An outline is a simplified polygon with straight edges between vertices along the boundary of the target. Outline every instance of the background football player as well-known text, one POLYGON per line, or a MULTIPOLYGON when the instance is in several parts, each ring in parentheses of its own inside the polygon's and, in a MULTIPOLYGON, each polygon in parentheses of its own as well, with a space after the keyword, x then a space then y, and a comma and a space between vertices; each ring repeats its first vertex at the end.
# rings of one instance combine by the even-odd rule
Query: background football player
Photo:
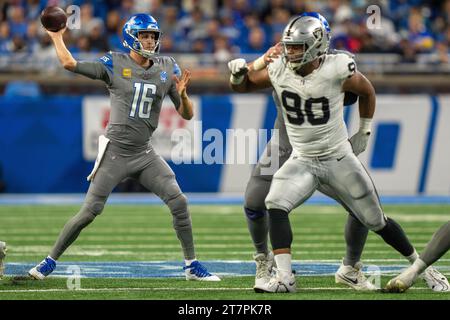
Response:
MULTIPOLYGON (((419 276, 431 265, 443 256, 450 248, 450 221, 449 221, 438 229, 434 234, 432 238, 418 258, 414 262, 414 263, 399 275, 388 282, 386 289, 389 292, 403 292, 413 285, 419 276)), ((450 291, 450 288, 448 282, 444 281, 441 277, 441 281, 437 282, 437 291, 450 291)))
MULTIPOLYGON (((369 176, 355 155, 365 150, 370 132, 370 124, 375 108, 375 95, 372 85, 363 75, 356 71, 356 65, 352 58, 344 54, 326 55, 329 43, 329 31, 316 13, 297 17, 289 22, 283 34, 283 59, 277 59, 280 48, 274 47, 252 64, 252 69, 249 73, 245 60, 237 59, 230 62, 232 88, 238 92, 247 92, 272 86, 275 90, 275 101, 282 106, 283 116, 294 152, 289 159, 275 175, 266 200, 266 206, 269 210, 269 229, 277 267, 277 276, 266 282, 267 272, 261 282, 255 281, 255 290, 268 292, 285 291, 295 291, 295 279, 291 272, 291 259, 290 248, 292 237, 288 216, 291 210, 305 201, 319 187, 324 188, 357 217, 365 226, 381 235, 384 240, 412 262, 416 259, 418 255, 397 223, 383 214, 375 188, 369 176), (349 143, 343 118, 342 105, 345 91, 353 92, 360 97, 360 130, 351 138, 352 144, 349 143)), ((265 214, 259 214, 257 220, 250 210, 247 214, 250 229, 257 251, 265 251, 260 257, 264 271, 268 269, 270 257, 267 253, 265 240, 267 229, 265 214)), ((367 234, 355 220, 355 225, 360 232, 356 237, 359 241, 347 256, 360 257, 367 234)), ((356 263, 348 269, 360 277, 359 267, 356 263)), ((281 150, 280 157, 286 153, 281 150)), ((262 205, 258 209, 263 212, 262 205)))
POLYGON ((4 264, 4 260, 6 256, 6 243, 2 241, 0 241, 0 281, 3 277, 5 268, 4 264))
POLYGON ((157 55, 160 47, 161 33, 157 21, 149 14, 135 14, 125 23, 123 30, 124 46, 130 50, 129 54, 110 52, 96 62, 84 62, 76 61, 66 47, 63 40, 64 29, 55 33, 48 31, 56 50, 59 60, 65 69, 95 79, 100 79, 106 83, 111 96, 111 111, 109 124, 106 131, 106 137, 101 135, 99 143, 99 153, 93 170, 88 178, 91 182, 82 208, 64 227, 48 257, 28 272, 33 278, 43 279, 53 271, 56 265, 56 261, 76 239, 82 230, 100 214, 109 195, 117 184, 127 177, 135 178, 145 187, 161 198, 169 208, 173 217, 173 226, 182 247, 185 259, 185 274, 187 280, 220 281, 218 277, 209 273, 195 258, 191 221, 186 197, 179 188, 174 173, 168 165, 154 150, 150 143, 150 137, 157 127, 162 101, 168 94, 179 114, 188 121, 193 115, 192 103, 187 94, 186 89, 191 75, 187 70, 182 74, 174 58, 157 55))

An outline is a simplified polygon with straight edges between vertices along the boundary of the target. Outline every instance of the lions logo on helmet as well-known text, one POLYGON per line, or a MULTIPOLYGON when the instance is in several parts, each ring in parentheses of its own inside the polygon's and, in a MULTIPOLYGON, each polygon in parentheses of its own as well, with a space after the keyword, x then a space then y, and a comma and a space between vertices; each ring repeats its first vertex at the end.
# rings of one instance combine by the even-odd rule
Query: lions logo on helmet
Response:
POLYGON ((156 20, 151 15, 145 14, 136 14, 131 17, 125 24, 122 30, 122 34, 124 39, 123 44, 124 47, 136 52, 146 58, 150 58, 156 54, 159 53, 161 37, 161 32, 158 24, 156 20), (142 45, 138 38, 138 33, 145 31, 155 32, 155 40, 156 42, 154 50, 145 50, 142 45))
POLYGON ((283 45, 283 57, 289 68, 295 71, 304 65, 327 53, 329 46, 331 30, 328 23, 324 17, 318 13, 312 12, 310 13, 305 13, 291 20, 283 31, 282 39, 281 41, 283 45), (288 47, 293 45, 303 45, 302 53, 288 54, 288 47))
POLYGON ((331 33, 331 29, 330 26, 328 22, 320 13, 316 12, 306 12, 302 14, 301 13, 300 17, 307 16, 314 17, 320 20, 324 26, 327 33, 329 34, 331 33))

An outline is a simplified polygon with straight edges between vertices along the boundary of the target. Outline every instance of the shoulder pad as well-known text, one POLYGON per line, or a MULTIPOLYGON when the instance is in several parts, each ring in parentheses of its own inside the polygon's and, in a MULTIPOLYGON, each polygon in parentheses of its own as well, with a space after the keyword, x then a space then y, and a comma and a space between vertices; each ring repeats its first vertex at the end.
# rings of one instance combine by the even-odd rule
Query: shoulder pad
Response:
POLYGON ((329 51, 329 54, 345 54, 353 59, 355 58, 355 55, 352 53, 346 50, 343 50, 333 49, 329 51))
POLYGON ((333 57, 334 62, 335 66, 336 74, 338 78, 343 79, 349 78, 354 74, 356 73, 356 64, 352 56, 348 55, 344 53, 336 53, 333 57))
POLYGON ((112 53, 110 50, 109 52, 100 58, 99 59, 100 62, 111 72, 113 72, 113 58, 112 53))

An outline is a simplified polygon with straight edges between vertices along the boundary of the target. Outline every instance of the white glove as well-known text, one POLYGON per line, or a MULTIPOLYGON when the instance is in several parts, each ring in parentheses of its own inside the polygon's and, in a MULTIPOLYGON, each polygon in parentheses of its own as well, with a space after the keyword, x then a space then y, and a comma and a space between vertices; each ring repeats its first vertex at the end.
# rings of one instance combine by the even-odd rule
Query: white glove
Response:
POLYGON ((351 137, 350 140, 354 154, 357 156, 361 153, 365 151, 367 146, 368 142, 371 132, 365 132, 359 131, 351 137))
POLYGON ((240 58, 232 60, 228 63, 228 67, 231 72, 230 82, 233 84, 241 84, 244 79, 245 75, 249 70, 245 59, 240 58))
POLYGON ((371 122, 372 119, 365 118, 361 118, 360 121, 360 126, 359 131, 350 138, 350 143, 351 143, 354 154, 357 156, 366 150, 371 132, 370 126, 371 122))

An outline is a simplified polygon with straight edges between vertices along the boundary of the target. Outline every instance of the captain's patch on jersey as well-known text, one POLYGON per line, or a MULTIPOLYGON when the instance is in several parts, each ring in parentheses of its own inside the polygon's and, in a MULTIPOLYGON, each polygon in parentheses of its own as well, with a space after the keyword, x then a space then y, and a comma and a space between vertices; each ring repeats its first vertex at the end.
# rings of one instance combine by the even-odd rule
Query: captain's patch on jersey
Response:
POLYGON ((122 71, 122 76, 126 78, 131 78, 132 74, 131 69, 127 68, 124 68, 122 71))

